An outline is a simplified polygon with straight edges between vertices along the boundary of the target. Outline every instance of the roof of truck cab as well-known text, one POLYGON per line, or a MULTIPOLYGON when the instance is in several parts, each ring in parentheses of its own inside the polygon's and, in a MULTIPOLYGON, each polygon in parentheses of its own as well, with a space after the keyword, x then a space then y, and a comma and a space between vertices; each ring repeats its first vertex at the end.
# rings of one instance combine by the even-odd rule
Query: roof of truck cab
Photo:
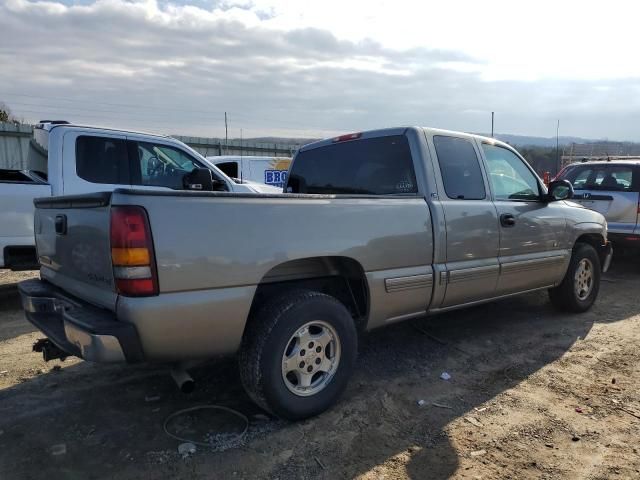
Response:
POLYGON ((615 160, 603 160, 580 162, 575 162, 568 165, 570 167, 585 165, 640 165, 640 159, 627 160, 621 159, 617 159, 615 160))
MULTIPOLYGON (((452 135, 461 137, 474 138, 493 144, 502 146, 513 149, 513 147, 502 141, 492 138, 470 133, 427 127, 405 126, 401 127, 395 127, 357 132, 353 132, 359 135, 356 139, 376 138, 374 137, 404 135, 409 129, 420 129, 427 133, 434 135, 440 134, 443 135, 452 135)), ((336 143, 336 139, 345 135, 337 135, 339 136, 324 139, 307 144, 300 148, 300 152, 330 145, 336 143)))
POLYGON ((50 125, 49 131, 59 128, 79 128, 83 129, 99 131, 116 132, 126 134, 140 135, 151 136, 165 139, 172 138, 171 136, 154 133, 139 131, 96 126, 76 124, 44 124, 46 125, 50 125))

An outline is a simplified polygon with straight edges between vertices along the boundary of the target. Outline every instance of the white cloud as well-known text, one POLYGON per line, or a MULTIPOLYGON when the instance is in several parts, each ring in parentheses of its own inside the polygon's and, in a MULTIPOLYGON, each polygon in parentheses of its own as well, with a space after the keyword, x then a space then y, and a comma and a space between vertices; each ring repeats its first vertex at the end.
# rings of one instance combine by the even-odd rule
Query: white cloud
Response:
POLYGON ((640 119, 640 66, 635 60, 633 29, 635 3, 608 2, 606 9, 593 2, 519 2, 295 1, 273 0, 202 2, 197 6, 155 1, 100 0, 31 2, 26 0, 0 1, 0 100, 6 100, 16 113, 30 119, 55 116, 84 122, 196 135, 221 135, 223 111, 229 111, 234 136, 243 128, 245 137, 266 134, 310 136, 402 124, 419 124, 471 131, 487 131, 491 111, 496 111, 498 131, 552 136, 555 132, 555 118, 562 118, 563 133, 615 138, 640 138, 634 126, 640 119))

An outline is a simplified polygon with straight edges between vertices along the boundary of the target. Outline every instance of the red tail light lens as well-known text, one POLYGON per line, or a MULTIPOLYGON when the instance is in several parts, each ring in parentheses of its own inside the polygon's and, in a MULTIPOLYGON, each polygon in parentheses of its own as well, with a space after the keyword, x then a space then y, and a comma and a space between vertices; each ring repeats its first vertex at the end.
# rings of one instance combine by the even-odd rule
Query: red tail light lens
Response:
POLYGON ((153 243, 147 213, 141 206, 115 206, 111 208, 110 229, 111 255, 115 282, 119 293, 126 296, 152 296, 158 294, 158 284, 153 247, 153 243))

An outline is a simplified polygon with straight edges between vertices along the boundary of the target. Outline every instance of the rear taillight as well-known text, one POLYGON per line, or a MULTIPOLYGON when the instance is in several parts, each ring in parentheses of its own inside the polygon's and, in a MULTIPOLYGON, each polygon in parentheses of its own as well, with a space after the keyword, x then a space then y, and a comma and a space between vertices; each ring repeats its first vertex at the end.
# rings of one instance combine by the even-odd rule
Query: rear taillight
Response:
POLYGON ((127 296, 150 296, 158 294, 158 282, 150 227, 146 211, 140 206, 115 206, 111 208, 110 230, 111 254, 114 277, 117 289, 120 294, 127 296))

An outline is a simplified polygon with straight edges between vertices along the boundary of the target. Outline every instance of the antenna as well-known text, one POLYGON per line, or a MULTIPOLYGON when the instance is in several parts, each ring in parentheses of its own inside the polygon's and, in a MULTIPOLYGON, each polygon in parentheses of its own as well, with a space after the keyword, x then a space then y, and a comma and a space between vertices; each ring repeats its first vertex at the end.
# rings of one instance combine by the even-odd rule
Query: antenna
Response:
POLYGON ((491 115, 491 136, 493 139, 494 135, 494 113, 492 110, 491 115))
POLYGON ((225 110, 224 114, 225 122, 225 154, 229 155, 228 154, 228 126, 227 117, 227 113, 225 110))
POLYGON ((557 122, 556 139, 556 175, 558 174, 561 168, 560 162, 559 149, 559 128, 560 122, 558 118, 557 122))

